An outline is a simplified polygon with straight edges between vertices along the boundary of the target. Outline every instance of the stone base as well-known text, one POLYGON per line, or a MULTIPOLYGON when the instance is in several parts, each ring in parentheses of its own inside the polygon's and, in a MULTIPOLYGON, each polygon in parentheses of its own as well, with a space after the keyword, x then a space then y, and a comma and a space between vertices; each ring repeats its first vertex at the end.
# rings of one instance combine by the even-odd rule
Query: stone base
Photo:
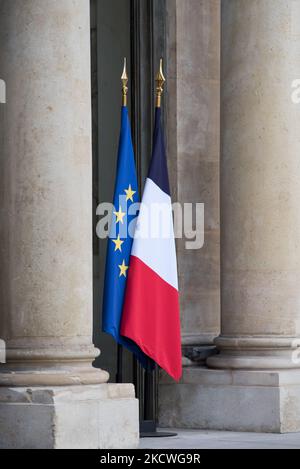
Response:
POLYGON ((164 427, 188 428, 201 429, 281 433, 300 432, 300 370, 266 371, 214 370, 203 367, 190 367, 183 369, 183 379, 177 384, 171 381, 166 375, 162 373, 159 389, 159 426, 164 427))
POLYGON ((102 384, 98 385, 91 385, 39 388, 17 388, 0 387, 0 449, 92 449, 137 448, 139 440, 139 429, 138 402, 135 398, 134 387, 129 384, 102 384))

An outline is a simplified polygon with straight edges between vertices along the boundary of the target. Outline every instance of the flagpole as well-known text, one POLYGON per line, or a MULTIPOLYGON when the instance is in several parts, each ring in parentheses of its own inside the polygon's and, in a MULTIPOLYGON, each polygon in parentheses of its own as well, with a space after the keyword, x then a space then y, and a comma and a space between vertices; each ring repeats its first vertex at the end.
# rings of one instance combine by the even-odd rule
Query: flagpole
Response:
MULTIPOLYGON (((142 436, 149 436, 149 432, 153 436, 159 436, 157 430, 157 422, 156 409, 154 403, 156 401, 157 379, 157 367, 154 363, 154 369, 151 370, 150 361, 153 361, 149 358, 149 368, 145 370, 144 383, 144 416, 145 422, 149 422, 146 426, 147 430, 142 432, 142 436), (152 419, 150 418, 152 413, 152 419)), ((163 91, 163 87, 166 80, 163 73, 163 62, 162 57, 160 60, 159 69, 155 79, 156 83, 155 108, 161 108, 162 97, 163 91)))
MULTIPOLYGON (((122 88, 122 105, 123 107, 127 107, 128 84, 127 65, 126 60, 126 56, 124 59, 124 65, 122 74, 121 78, 122 88)), ((122 383, 123 381, 123 349, 122 345, 118 344, 117 347, 117 365, 116 382, 118 383, 122 383)))
MULTIPOLYGON (((177 436, 177 433, 171 432, 157 432, 157 418, 155 405, 153 405, 155 399, 156 400, 158 380, 158 368, 154 361, 154 368, 150 366, 150 362, 153 362, 149 357, 149 367, 144 374, 144 420, 142 423, 140 435, 142 438, 147 437, 170 437, 177 436), (153 419, 151 419, 151 413, 153 419)), ((159 70, 156 76, 156 85, 155 108, 161 108, 162 96, 164 89, 164 85, 166 81, 163 71, 163 60, 161 57, 159 66, 159 70)))
POLYGON ((163 91, 163 88, 166 81, 163 71, 163 60, 161 57, 160 62, 159 70, 156 77, 156 108, 161 108, 161 104, 163 91))
POLYGON ((125 107, 127 106, 128 85, 128 80, 127 69, 126 58, 124 58, 124 65, 123 72, 121 77, 122 87, 122 106, 125 107))

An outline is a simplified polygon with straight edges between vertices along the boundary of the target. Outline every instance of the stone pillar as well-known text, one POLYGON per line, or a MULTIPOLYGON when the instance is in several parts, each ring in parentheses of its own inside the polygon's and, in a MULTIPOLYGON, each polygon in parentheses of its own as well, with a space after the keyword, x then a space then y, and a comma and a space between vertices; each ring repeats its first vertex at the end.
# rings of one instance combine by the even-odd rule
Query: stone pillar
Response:
POLYGON ((216 341, 220 354, 208 358, 207 363, 210 368, 191 369, 175 393, 165 379, 164 404, 173 401, 180 403, 190 390, 190 400, 174 415, 166 413, 163 424, 238 431, 279 432, 300 432, 300 364, 297 352, 300 342, 300 245, 299 241, 300 231, 300 158, 300 107, 292 102, 292 83, 300 75, 300 2, 288 0, 222 0, 221 132, 221 335, 216 341))
POLYGON ((36 448, 136 446, 138 437, 138 417, 133 388, 127 385, 118 386, 105 384, 109 377, 107 372, 93 368, 92 363, 98 352, 92 344, 92 218, 91 139, 90 42, 89 0, 71 0, 44 2, 37 0, 0 0, 0 76, 5 80, 7 88, 7 103, 1 115, 0 132, 1 157, 0 162, 0 237, 1 241, 0 260, 0 338, 6 341, 7 363, 0 366, 0 447, 36 448), (129 418, 128 436, 122 424, 129 418), (118 441, 121 426, 122 440, 118 441))
POLYGON ((292 362, 292 350, 298 346, 297 340, 300 336, 300 219, 299 215, 300 197, 299 159, 300 147, 300 108, 291 101, 292 83, 300 74, 300 43, 294 27, 300 20, 300 2, 285 0, 229 0, 224 0, 222 14, 222 111, 221 115, 222 135, 221 180, 221 256, 222 276, 221 287, 222 335, 215 341, 222 353, 208 361, 210 366, 220 368, 266 369, 299 368, 299 363, 292 362))
POLYGON ((180 419, 190 405, 190 394, 189 377, 199 366, 205 364, 206 357, 216 352, 213 340, 220 332, 220 229, 219 196, 220 118, 220 0, 167 0, 167 27, 168 60, 166 105, 167 111, 167 138, 171 186, 174 192, 173 199, 183 203, 203 203, 205 209, 204 246, 199 249, 186 249, 186 239, 177 239, 177 253, 179 277, 182 335, 183 363, 183 376, 180 384, 169 382, 166 376, 162 376, 159 392, 159 424, 167 426, 177 422, 181 425, 188 426, 188 418, 180 419), (174 420, 170 421, 170 414, 174 420))
POLYGON ((169 0, 167 4, 168 48, 168 73, 166 102, 168 131, 167 136, 170 172, 174 199, 182 203, 203 203, 205 207, 205 241, 202 249, 186 249, 186 239, 177 239, 177 250, 180 292, 183 353, 186 359, 183 364, 190 365, 202 363, 204 358, 214 350, 213 341, 220 331, 220 244, 219 201, 219 155, 220 133, 219 129, 220 85, 220 0, 192 0, 169 0))

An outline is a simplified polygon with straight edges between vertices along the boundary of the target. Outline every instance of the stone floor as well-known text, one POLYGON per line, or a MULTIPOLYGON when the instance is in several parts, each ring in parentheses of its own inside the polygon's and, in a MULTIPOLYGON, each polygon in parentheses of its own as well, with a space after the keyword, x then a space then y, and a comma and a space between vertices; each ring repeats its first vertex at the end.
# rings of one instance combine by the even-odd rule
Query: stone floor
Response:
POLYGON ((300 433, 284 434, 272 434, 246 433, 219 431, 183 430, 179 429, 175 429, 178 435, 176 437, 162 438, 144 438, 140 440, 140 448, 143 449, 229 449, 300 449, 300 433))

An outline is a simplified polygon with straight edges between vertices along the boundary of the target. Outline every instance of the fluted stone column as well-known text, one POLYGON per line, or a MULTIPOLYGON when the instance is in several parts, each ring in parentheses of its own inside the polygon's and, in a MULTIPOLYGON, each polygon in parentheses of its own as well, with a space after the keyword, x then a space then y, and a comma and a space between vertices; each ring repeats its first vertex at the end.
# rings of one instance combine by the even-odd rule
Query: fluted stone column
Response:
POLYGON ((203 203, 205 207, 204 245, 200 248, 194 243, 194 249, 186 249, 187 238, 177 238, 177 251, 179 278, 183 354, 185 358, 183 364, 188 366, 203 363, 207 355, 214 352, 213 339, 220 334, 220 238, 219 193, 219 152, 220 62, 220 0, 167 0, 167 25, 168 61, 167 80, 168 92, 166 96, 167 136, 171 185, 174 194, 173 198, 181 203, 203 203))
MULTIPOLYGON (((206 356, 214 352, 213 341, 220 331, 220 217, 219 194, 220 136, 220 0, 176 0, 177 55, 176 60, 177 111, 173 119, 177 119, 177 186, 178 202, 204 203, 204 244, 200 249, 190 250, 186 249, 186 239, 177 239, 182 325, 182 341, 184 354, 192 360, 192 364, 204 364, 206 356)), ((171 104, 175 96, 172 92, 168 98, 171 104)))
POLYGON ((297 24, 300 20, 300 2, 285 0, 225 0, 223 4, 222 27, 222 112, 221 117, 222 135, 221 182, 221 272, 222 332, 216 343, 221 351, 221 355, 208 359, 209 366, 222 368, 265 369, 299 368, 300 364, 292 360, 292 350, 299 345, 300 329, 300 219, 299 215, 300 199, 300 132, 300 108, 291 101, 292 83, 300 74, 300 44, 297 24))
POLYGON ((137 412, 133 389, 129 386, 106 385, 109 377, 106 371, 93 368, 92 363, 98 352, 92 344, 92 233, 90 39, 89 0, 71 0, 43 2, 39 0, 0 0, 0 75, 7 84, 7 99, 0 125, 0 185, 1 189, 0 208, 0 310, 0 338, 6 341, 7 363, 0 366, 0 447, 101 447, 134 446, 137 441, 137 412), (119 426, 129 417, 129 438, 118 442, 119 426), (132 412, 132 417, 122 414, 124 398, 132 412), (26 435, 25 426, 32 428, 31 436, 26 435), (116 421, 113 415, 113 410, 120 413, 116 421), (40 411, 45 403, 44 417, 40 411))
POLYGON ((221 335, 215 341, 220 353, 207 359, 208 368, 190 369, 183 382, 175 390, 166 378, 163 405, 176 401, 181 408, 176 412, 166 412, 162 425, 242 431, 271 432, 300 432, 300 367, 299 352, 300 336, 300 163, 300 107, 292 101, 292 83, 300 76, 300 2, 288 0, 222 0, 221 134, 221 185, 220 189, 221 211, 221 335), (189 394, 189 400, 182 400, 189 394))
POLYGON ((167 137, 171 186, 174 193, 173 199, 183 203, 204 203, 204 245, 195 249, 186 249, 187 238, 177 239, 177 255, 179 276, 182 334, 183 374, 181 382, 169 384, 167 376, 163 375, 159 387, 159 423, 168 426, 174 423, 186 426, 189 418, 181 420, 179 416, 184 415, 191 403, 190 374, 197 373, 198 367, 204 364, 207 357, 217 352, 213 342, 220 332, 220 217, 219 194, 220 132, 220 0, 167 0, 167 26, 168 58, 166 107, 167 113, 167 137), (171 414, 173 421, 168 420, 171 414))

